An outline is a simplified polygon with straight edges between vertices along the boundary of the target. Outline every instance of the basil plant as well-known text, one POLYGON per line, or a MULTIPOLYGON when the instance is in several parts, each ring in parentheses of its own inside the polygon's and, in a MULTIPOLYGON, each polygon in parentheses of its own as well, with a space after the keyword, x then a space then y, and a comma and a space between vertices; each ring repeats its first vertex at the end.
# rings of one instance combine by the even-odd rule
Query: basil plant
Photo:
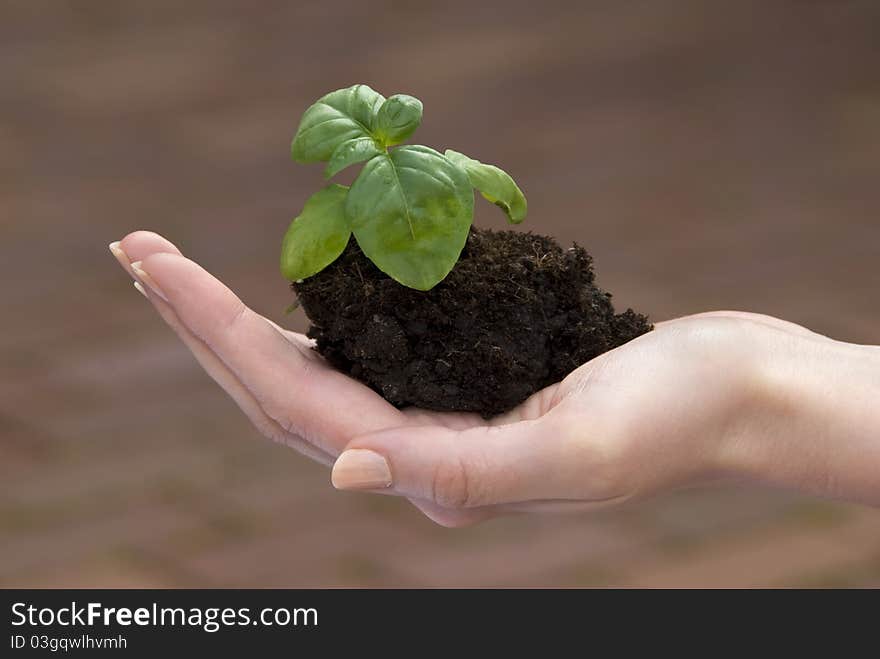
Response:
POLYGON ((351 187, 331 183, 310 197, 283 237, 281 268, 284 277, 295 282, 316 274, 336 260, 344 250, 352 234, 365 255, 382 271, 404 286, 429 291, 446 277, 460 257, 472 222, 475 188, 488 200, 501 208, 511 223, 520 223, 528 211, 525 197, 512 178, 502 170, 451 150, 441 153, 429 147, 416 145, 397 146, 410 137, 421 123, 423 106, 418 99, 401 93, 386 98, 366 85, 358 85, 328 93, 305 111, 291 146, 292 158, 299 163, 326 162, 325 177, 329 179, 351 165, 365 163, 351 187))

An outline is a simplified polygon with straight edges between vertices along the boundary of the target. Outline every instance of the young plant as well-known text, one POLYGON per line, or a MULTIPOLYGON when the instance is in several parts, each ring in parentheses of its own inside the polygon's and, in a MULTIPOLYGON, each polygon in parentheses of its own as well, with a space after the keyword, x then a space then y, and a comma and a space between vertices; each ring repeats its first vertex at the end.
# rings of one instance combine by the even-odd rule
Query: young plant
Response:
POLYGON ((522 192, 508 173, 452 150, 441 153, 428 147, 415 145, 394 147, 410 137, 421 122, 423 106, 420 100, 402 93, 386 98, 366 85, 356 85, 327 94, 305 111, 291 146, 292 158, 301 163, 326 162, 325 177, 329 179, 352 164, 366 163, 350 188, 333 182, 310 197, 299 216, 293 220, 282 241, 281 271, 286 278, 295 282, 316 274, 336 260, 344 250, 352 234, 363 252, 379 269, 403 285, 420 290, 429 290, 443 280, 455 265, 466 242, 473 217, 474 188, 504 211, 511 224, 523 221, 528 208, 522 192))

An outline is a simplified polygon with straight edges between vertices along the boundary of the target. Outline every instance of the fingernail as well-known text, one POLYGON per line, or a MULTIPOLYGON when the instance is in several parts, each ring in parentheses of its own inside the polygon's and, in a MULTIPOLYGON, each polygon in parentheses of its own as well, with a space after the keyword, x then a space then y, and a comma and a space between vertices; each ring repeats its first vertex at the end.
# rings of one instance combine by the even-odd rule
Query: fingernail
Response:
POLYGON ((390 468, 387 461, 382 455, 367 449, 351 449, 343 452, 337 459, 332 470, 331 481, 335 488, 345 490, 362 490, 387 488, 393 483, 390 468))
POLYGON ((151 289, 151 291, 167 302, 168 300, 166 296, 162 290, 145 270, 143 270, 141 261, 131 262, 132 270, 141 282, 151 289))
POLYGON ((122 250, 120 241, 113 241, 108 246, 110 251, 120 264, 124 267, 129 264, 129 260, 123 249, 122 250))
POLYGON ((146 292, 144 288, 140 282, 134 280, 133 284, 136 290, 138 290, 144 297, 148 297, 146 292))

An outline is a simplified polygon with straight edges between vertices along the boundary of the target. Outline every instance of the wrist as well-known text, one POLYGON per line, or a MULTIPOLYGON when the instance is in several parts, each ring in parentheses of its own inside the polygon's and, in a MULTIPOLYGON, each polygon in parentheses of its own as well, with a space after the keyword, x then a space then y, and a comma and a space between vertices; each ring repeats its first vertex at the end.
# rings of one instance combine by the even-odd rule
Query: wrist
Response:
POLYGON ((843 343, 817 336, 779 335, 756 357, 744 384, 743 403, 724 438, 721 462, 723 472, 738 478, 797 489, 815 495, 879 503, 880 485, 876 474, 880 472, 880 348, 843 343))

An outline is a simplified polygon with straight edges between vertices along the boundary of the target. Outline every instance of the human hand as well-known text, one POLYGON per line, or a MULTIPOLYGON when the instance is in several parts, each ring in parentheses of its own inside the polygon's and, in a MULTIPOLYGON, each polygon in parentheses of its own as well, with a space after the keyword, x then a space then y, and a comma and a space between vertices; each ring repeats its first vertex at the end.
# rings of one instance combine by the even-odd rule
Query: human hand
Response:
POLYGON ((815 494, 880 504, 880 416, 876 411, 880 396, 880 348, 837 342, 788 322, 762 315, 739 312, 711 312, 657 324, 656 329, 579 367, 561 382, 534 395, 516 415, 523 420, 457 430, 439 426, 385 430, 354 439, 337 461, 332 475, 336 487, 391 489, 402 495, 430 500, 445 508, 499 513, 590 510, 678 487, 719 479, 758 480, 815 494), (371 485, 364 473, 382 475, 371 485))
MULTIPOLYGON (((704 314, 659 324, 656 330, 582 366, 560 383, 542 390, 511 412, 487 422, 477 415, 396 409, 374 392, 328 366, 303 335, 287 331, 249 309, 227 288, 156 233, 136 232, 110 247, 124 268, 141 284, 148 298, 212 377, 230 394, 263 434, 325 464, 335 463, 332 480, 339 489, 360 489, 406 496, 432 520, 447 526, 464 526, 502 513, 589 509, 720 476, 764 478, 769 463, 785 461, 787 453, 779 448, 777 457, 758 441, 779 424, 780 410, 789 411, 786 396, 775 395, 771 382, 795 362, 828 364, 827 350, 836 349, 830 361, 842 364, 863 360, 869 348, 845 346, 790 323, 764 316, 731 312, 704 314)), ((775 465, 777 481, 801 487, 800 472, 775 465)), ((858 494, 873 497, 868 474, 858 494)), ((794 397, 789 386, 779 390, 794 397)))

